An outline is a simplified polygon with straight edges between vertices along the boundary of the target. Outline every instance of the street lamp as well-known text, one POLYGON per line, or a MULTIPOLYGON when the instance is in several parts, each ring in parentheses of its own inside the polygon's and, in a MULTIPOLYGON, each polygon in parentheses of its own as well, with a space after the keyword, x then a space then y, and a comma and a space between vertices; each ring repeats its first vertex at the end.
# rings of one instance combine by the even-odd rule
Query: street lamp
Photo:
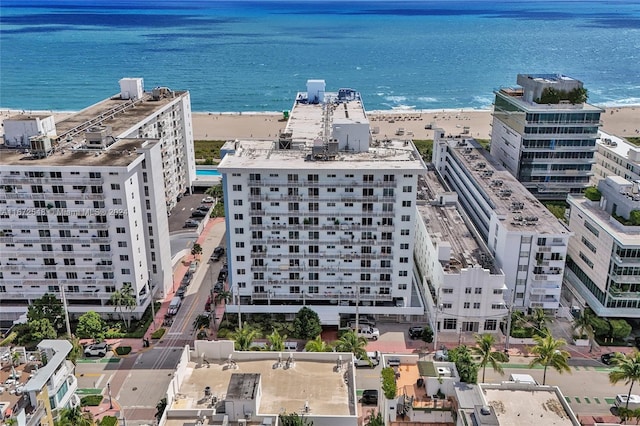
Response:
POLYGON ((443 304, 441 303, 439 304, 438 304, 435 310, 435 315, 434 336, 434 353, 437 349, 438 329, 439 325, 438 320, 438 313, 442 311, 443 309, 443 304))
POLYGON ((107 383, 107 384, 109 400, 109 409, 112 410, 113 408, 111 392, 110 382, 107 383))

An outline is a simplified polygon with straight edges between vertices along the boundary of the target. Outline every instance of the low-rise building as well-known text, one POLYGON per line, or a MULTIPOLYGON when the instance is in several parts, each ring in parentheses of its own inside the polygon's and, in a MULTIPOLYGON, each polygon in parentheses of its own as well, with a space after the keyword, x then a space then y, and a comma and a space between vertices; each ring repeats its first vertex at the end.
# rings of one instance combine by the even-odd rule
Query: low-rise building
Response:
POLYGON ((176 426, 200 421, 210 425, 236 424, 251 425, 266 425, 277 424, 278 414, 297 414, 310 420, 317 426, 357 426, 359 417, 355 385, 355 371, 352 353, 336 353, 243 351, 235 351, 233 341, 195 341, 193 351, 185 348, 173 379, 167 391, 168 405, 160 425, 176 426))
POLYGON ((506 170, 473 139, 455 138, 445 138, 442 129, 436 129, 434 139, 433 162, 442 180, 458 194, 460 204, 496 260, 496 265, 504 272, 506 284, 511 293, 507 299, 515 309, 540 308, 552 311, 559 307, 563 272, 570 233, 517 179, 506 170))
POLYGON ((631 215, 640 215, 640 183, 628 181, 619 176, 609 176, 597 184, 602 198, 598 201, 592 201, 584 197, 567 197, 570 208, 569 227, 574 234, 570 241, 565 278, 567 297, 574 305, 589 306, 598 316, 607 317, 640 318, 640 247, 640 226, 630 221, 631 215))
POLYGON ((418 193, 416 229, 416 242, 414 248, 414 257, 424 289, 432 327, 438 331, 451 332, 498 333, 500 320, 507 315, 507 307, 504 301, 506 294, 505 276, 500 269, 496 267, 493 257, 473 226, 458 209, 458 197, 455 192, 447 191, 438 179, 436 171, 429 171, 418 179, 418 193))

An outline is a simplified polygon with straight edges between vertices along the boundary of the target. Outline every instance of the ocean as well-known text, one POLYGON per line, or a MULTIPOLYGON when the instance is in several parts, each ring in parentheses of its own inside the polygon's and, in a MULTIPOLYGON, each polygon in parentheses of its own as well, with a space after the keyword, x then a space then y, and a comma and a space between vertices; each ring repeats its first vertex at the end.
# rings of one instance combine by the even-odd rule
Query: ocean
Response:
POLYGON ((629 0, 619 1, 491 1, 487 0, 409 1, 302 1, 126 0, 3 0, 0 7, 0 107, 30 110, 77 110, 119 92, 118 80, 123 77, 144 77, 146 90, 158 85, 190 90, 193 111, 279 111, 290 108, 296 92, 305 90, 306 79, 324 79, 330 92, 346 86, 361 91, 367 110, 469 108, 489 108, 496 88, 515 85, 517 73, 561 73, 582 80, 589 93, 589 103, 605 106, 640 104, 640 1, 629 0))

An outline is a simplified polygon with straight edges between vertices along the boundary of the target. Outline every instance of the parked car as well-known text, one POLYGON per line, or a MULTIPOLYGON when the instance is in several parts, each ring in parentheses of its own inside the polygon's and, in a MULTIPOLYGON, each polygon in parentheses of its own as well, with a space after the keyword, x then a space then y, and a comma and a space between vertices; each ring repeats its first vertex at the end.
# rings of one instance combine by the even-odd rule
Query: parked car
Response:
POLYGON ((448 361, 448 353, 447 349, 443 349, 441 350, 437 350, 434 355, 434 361, 448 361))
POLYGON ((627 406, 627 399, 628 401, 628 408, 631 410, 635 410, 640 408, 640 396, 632 394, 628 396, 627 394, 618 394, 615 398, 615 404, 618 408, 627 406))
POLYGON ((221 270, 218 275, 217 281, 224 281, 227 277, 227 272, 221 270))
POLYGON ((368 389, 363 391, 362 397, 361 401, 363 405, 377 405, 378 403, 378 390, 374 389, 368 389))
POLYGON ((176 290, 175 296, 179 297, 182 299, 184 298, 186 291, 186 287, 184 286, 180 286, 177 291, 176 290))
POLYGON ((200 224, 201 223, 197 220, 191 219, 187 219, 185 222, 184 227, 189 228, 195 228, 199 226, 200 224))
POLYGON ((606 365, 611 365, 613 361, 613 359, 617 353, 616 352, 612 352, 610 353, 606 353, 601 356, 601 362, 606 365))
POLYGON ((376 328, 371 327, 367 326, 361 326, 359 331, 357 332, 358 337, 364 337, 369 340, 374 340, 374 341, 378 339, 380 335, 379 330, 376 328))
POLYGON ((86 347, 84 351, 85 356, 96 356, 103 357, 107 354, 108 347, 106 342, 102 342, 102 343, 91 344, 86 347))
MULTIPOLYGON (((371 327, 375 327, 376 326, 376 322, 374 318, 369 315, 363 314, 358 316, 358 320, 359 324, 367 325, 371 327)), ((356 316, 352 314, 347 317, 348 322, 352 322, 355 323, 356 316)))
POLYGON ((199 265, 200 264, 196 261, 192 261, 189 266, 188 272, 192 274, 195 273, 199 265))
POLYGON ((188 272, 183 276, 181 283, 181 285, 186 286, 188 286, 190 283, 192 276, 192 274, 188 272))
POLYGON ((191 217, 194 218, 201 218, 206 217, 207 213, 207 212, 202 211, 198 210, 195 210, 191 213, 191 217))
POLYGON ((224 286, 222 282, 217 282, 214 287, 214 292, 217 293, 221 292, 222 291, 224 286))
POLYGON ((379 365, 381 356, 379 350, 374 352, 366 352, 366 358, 356 358, 354 364, 356 368, 368 367, 369 368, 374 368, 379 365))
POLYGON ((215 248, 211 257, 211 260, 216 261, 217 261, 224 255, 224 251, 225 251, 223 247, 220 246, 215 248))
POLYGON ((200 211, 207 212, 211 209, 211 206, 209 205, 199 205, 196 210, 200 211))
POLYGON ((422 334, 424 330, 424 327, 418 326, 411 326, 409 329, 409 337, 414 340, 420 339, 422 338, 422 334))
POLYGON ((211 204, 215 201, 213 197, 209 196, 206 197, 202 199, 202 203, 207 204, 211 204))

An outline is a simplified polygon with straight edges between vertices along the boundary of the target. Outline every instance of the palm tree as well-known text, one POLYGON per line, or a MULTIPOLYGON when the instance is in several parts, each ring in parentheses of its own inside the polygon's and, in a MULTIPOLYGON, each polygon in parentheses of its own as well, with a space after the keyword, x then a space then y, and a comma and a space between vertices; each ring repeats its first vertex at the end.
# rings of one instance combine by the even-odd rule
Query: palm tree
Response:
POLYGON ((267 336, 269 343, 269 347, 271 351, 284 351, 285 347, 284 343, 287 337, 286 335, 281 335, 275 328, 272 333, 267 336))
POLYGON ((162 417, 167 406, 167 397, 163 398, 157 403, 155 417, 159 422, 162 417))
POLYGON ((630 397, 633 387, 636 381, 640 380, 640 352, 634 351, 633 353, 625 355, 620 353, 616 353, 613 358, 613 365, 615 365, 615 369, 609 373, 609 377, 610 383, 615 384, 622 381, 630 385, 625 406, 625 410, 628 410, 629 397, 630 397))
POLYGON ((252 328, 246 324, 242 328, 238 328, 230 335, 231 339, 235 341, 235 349, 241 351, 246 351, 250 350, 253 342, 256 338, 260 337, 260 332, 257 330, 252 328))
POLYGON ((568 352, 559 348, 566 346, 566 341, 563 339, 554 339, 547 329, 545 336, 534 335, 533 338, 537 344, 530 351, 536 356, 529 364, 529 368, 539 365, 544 367, 543 380, 543 385, 546 385, 546 377, 547 367, 551 366, 552 367, 561 374, 564 372, 571 372, 570 368, 568 365, 567 360, 570 356, 568 352))
POLYGON ((366 349, 368 342, 366 338, 358 336, 354 330, 348 330, 335 342, 335 346, 338 351, 343 352, 350 352, 354 354, 357 358, 365 359, 367 358, 366 349))
POLYGON ((110 299, 110 303, 114 305, 114 311, 116 310, 120 311, 121 316, 124 320, 126 324, 128 329, 130 328, 131 319, 130 315, 124 316, 122 314, 124 309, 131 311, 133 311, 137 305, 137 303, 134 291, 130 283, 125 283, 121 289, 116 291, 111 295, 110 299))
POLYGON ((535 308, 531 315, 531 320, 539 331, 544 333, 547 329, 546 325, 549 320, 546 314, 542 308, 535 308))
POLYGON ((595 331, 593 325, 593 314, 589 311, 585 309, 579 315, 575 317, 572 323, 573 330, 577 333, 579 338, 586 335, 589 340, 590 348, 590 352, 594 345, 595 335, 595 331))
POLYGON ((191 255, 192 255, 197 258, 198 256, 202 254, 203 250, 201 245, 197 243, 195 243, 192 248, 191 251, 191 255))
POLYGON ((208 188, 205 192, 205 194, 211 196, 215 198, 222 198, 223 196, 223 191, 222 184, 218 184, 218 185, 208 188))
POLYGON ((504 374, 503 368, 500 366, 499 362, 504 362, 508 361, 507 355, 502 352, 492 350, 495 343, 495 337, 489 333, 481 335, 475 335, 477 346, 472 348, 472 353, 480 358, 479 365, 483 368, 482 382, 485 383, 485 377, 486 367, 489 363, 495 371, 502 375, 504 374))
POLYGON ((194 330, 201 330, 209 326, 210 320, 210 316, 205 314, 200 314, 194 319, 193 326, 194 330))
POLYGON ((224 290, 217 293, 214 299, 214 302, 216 305, 222 302, 226 304, 231 300, 233 295, 230 291, 224 290))
POLYGON ((91 413, 87 411, 83 411, 80 406, 77 406, 73 408, 65 408, 61 410, 59 416, 59 420, 56 422, 56 426, 93 426, 94 422, 93 417, 91 413))
POLYGON ((315 339, 307 341, 304 349, 308 352, 331 352, 333 349, 331 345, 321 339, 321 335, 318 335, 315 339))

